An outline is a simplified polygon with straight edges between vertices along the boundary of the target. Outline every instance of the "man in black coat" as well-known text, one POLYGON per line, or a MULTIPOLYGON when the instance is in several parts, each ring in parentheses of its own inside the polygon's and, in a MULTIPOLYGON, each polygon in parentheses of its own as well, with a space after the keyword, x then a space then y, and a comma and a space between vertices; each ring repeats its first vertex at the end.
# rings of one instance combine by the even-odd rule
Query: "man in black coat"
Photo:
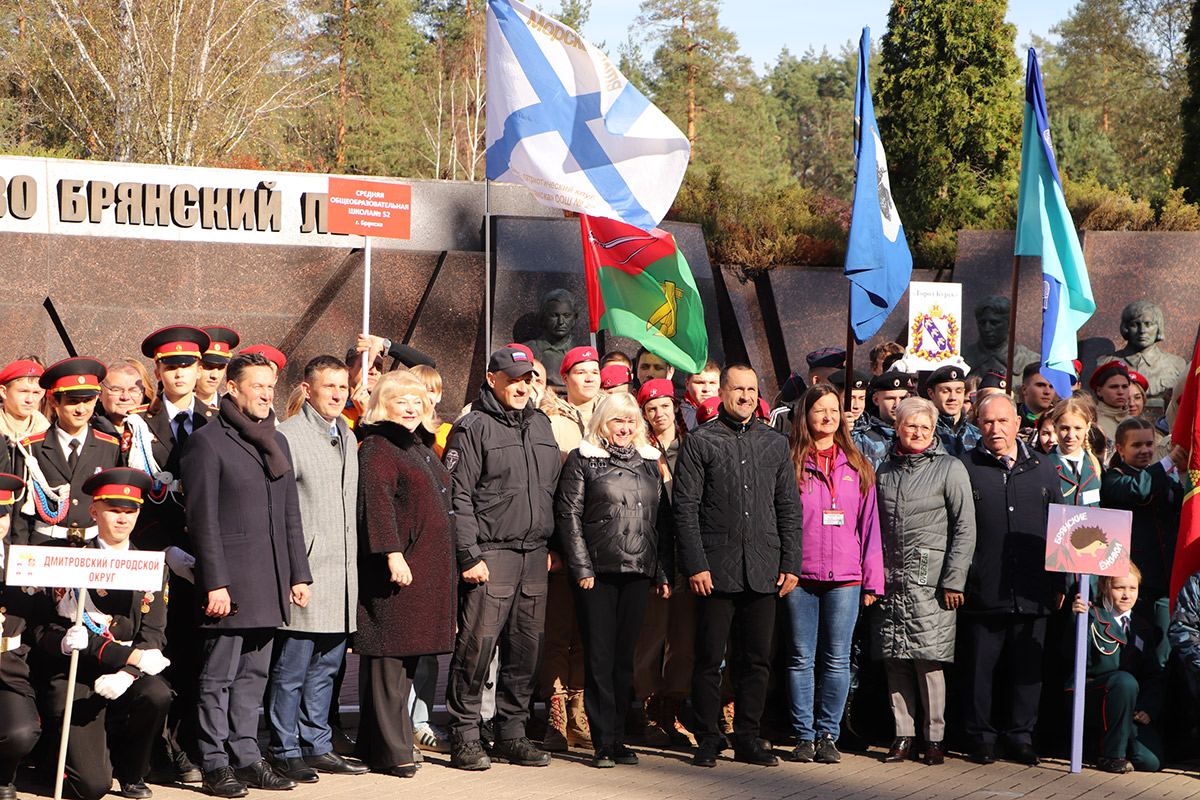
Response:
POLYGON ((272 407, 276 374, 267 358, 256 353, 242 353, 232 359, 227 370, 227 393, 221 400, 217 418, 188 437, 181 460, 182 480, 188 491, 187 525, 197 561, 195 572, 203 659, 198 696, 199 740, 205 791, 222 798, 246 795, 246 786, 268 789, 289 789, 296 783, 274 772, 261 756, 257 742, 257 708, 263 696, 275 629, 290 620, 290 603, 303 607, 309 599, 311 578, 303 538, 297 488, 286 437, 276 432, 272 407))
MULTIPOLYGON (((35 600, 22 587, 6 585, 3 564, 0 564, 0 800, 17 800, 14 782, 20 762, 32 751, 40 736, 40 720, 27 659, 32 639, 27 626, 35 600)), ((24 481, 8 472, 8 453, 0 450, 0 562, 6 562, 13 505, 25 489, 24 481)))
POLYGON ((976 762, 994 763, 997 738, 1003 733, 1014 761, 1031 765, 1039 763, 1031 742, 1041 693, 1043 648, 1049 614, 1062 603, 1064 588, 1061 575, 1045 570, 1045 540, 1048 504, 1063 502, 1057 471, 1048 457, 1038 454, 1017 438, 1020 423, 1016 404, 1006 393, 992 393, 979 401, 978 422, 982 437, 979 443, 960 457, 970 474, 977 525, 976 547, 967 580, 965 604, 960 612, 960 652, 964 657, 968 685, 965 694, 965 726, 976 762), (1007 665, 1009 721, 1001 727, 992 716, 993 679, 999 663, 1007 665))
POLYGON ((468 770, 488 770, 491 762, 479 741, 482 692, 494 650, 499 646, 501 660, 496 695, 494 756, 523 766, 545 766, 551 756, 531 744, 525 734, 529 703, 540 667, 546 608, 548 556, 547 541, 554 529, 553 498, 562 461, 546 414, 530 406, 534 368, 532 354, 522 345, 510 345, 491 354, 486 383, 469 412, 454 424, 442 460, 450 474, 458 559, 461 578, 458 612, 459 628, 447 684, 447 707, 451 718, 451 765, 468 770))
POLYGON ((758 378, 752 367, 734 364, 722 370, 719 393, 722 403, 717 417, 683 438, 676 466, 674 496, 679 562, 693 592, 698 595, 696 648, 692 700, 696 714, 698 747, 693 764, 712 767, 721 748, 719 730, 721 667, 732 630, 733 638, 729 660, 735 693, 734 743, 736 760, 768 766, 778 763, 774 755, 758 743, 759 724, 765 704, 769 670, 769 654, 777 600, 795 588, 801 562, 801 505, 787 438, 754 416, 758 406, 758 378))

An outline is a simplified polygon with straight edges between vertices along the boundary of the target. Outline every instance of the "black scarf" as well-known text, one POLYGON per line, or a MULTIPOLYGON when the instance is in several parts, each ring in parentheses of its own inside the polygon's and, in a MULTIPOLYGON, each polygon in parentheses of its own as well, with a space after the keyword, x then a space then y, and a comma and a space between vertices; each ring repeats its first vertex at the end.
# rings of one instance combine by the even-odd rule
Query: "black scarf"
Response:
POLYGON ((632 444, 625 446, 618 446, 611 442, 606 440, 602 440, 603 445, 613 458, 624 461, 628 461, 637 453, 636 446, 632 444))
POLYGON ((243 440, 257 449, 264 461, 267 474, 272 481, 279 479, 291 469, 291 464, 277 443, 273 410, 262 420, 253 420, 243 412, 228 394, 220 399, 219 412, 222 418, 235 429, 243 440))

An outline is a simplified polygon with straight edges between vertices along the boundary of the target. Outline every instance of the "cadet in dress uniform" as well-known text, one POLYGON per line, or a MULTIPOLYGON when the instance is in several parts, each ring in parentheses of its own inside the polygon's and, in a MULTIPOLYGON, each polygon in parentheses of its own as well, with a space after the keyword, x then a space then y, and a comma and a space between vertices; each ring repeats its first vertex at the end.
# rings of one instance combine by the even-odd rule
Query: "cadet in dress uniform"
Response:
POLYGON ((96 359, 77 357, 55 363, 40 376, 39 384, 50 396, 55 420, 47 430, 24 438, 18 444, 14 461, 15 473, 27 476, 28 495, 14 521, 18 530, 12 540, 37 546, 68 539, 78 543, 95 538, 97 529, 88 511, 88 504, 82 490, 84 482, 97 472, 116 467, 121 463, 121 448, 119 439, 89 426, 106 372, 104 364, 96 359))
POLYGON ((130 415, 126 424, 133 434, 127 463, 155 477, 149 502, 145 506, 133 539, 139 549, 164 549, 169 569, 179 577, 174 583, 175 602, 170 606, 169 623, 173 633, 168 654, 174 664, 167 676, 176 689, 177 699, 172 705, 167 731, 167 750, 178 782, 199 782, 203 776, 189 756, 196 748, 195 698, 201 660, 197 637, 194 607, 200 602, 195 595, 192 567, 195 562, 185 520, 185 495, 179 483, 182 444, 217 413, 194 395, 202 355, 211 348, 211 338, 201 329, 188 326, 172 326, 152 333, 142 344, 142 355, 154 359, 159 391, 145 411, 130 415))
MULTIPOLYGON (((53 620, 38 626, 37 645, 52 670, 42 712, 48 728, 60 731, 67 690, 75 692, 64 782, 65 791, 84 800, 96 800, 109 792, 115 773, 122 797, 149 798, 152 794, 143 779, 149 770, 152 745, 161 732, 171 700, 170 686, 159 673, 170 663, 163 653, 167 616, 166 588, 156 591, 53 590, 57 613, 53 620), (70 651, 80 650, 78 671, 74 687, 67 684, 70 651), (72 626, 77 602, 85 602, 85 626, 72 626)), ((152 485, 149 477, 138 469, 117 468, 94 474, 82 487, 93 499, 89 510, 98 527, 98 536, 85 547, 106 550, 128 550, 138 513, 152 485)))
MULTIPOLYGON (((27 660, 31 641, 26 628, 32 599, 22 588, 4 586, 5 534, 8 530, 13 506, 24 488, 24 483, 16 475, 0 474, 0 800, 15 800, 14 779, 21 760, 31 751, 38 740, 40 732, 39 718, 27 660)), ((8 459, 5 454, 0 460, 8 459)))
POLYGON ((240 342, 238 334, 229 328, 220 326, 206 326, 201 329, 210 337, 211 342, 209 348, 202 353, 199 378, 197 382, 196 394, 205 404, 212 408, 217 408, 219 400, 218 389, 225 381, 225 371, 233 352, 240 342))

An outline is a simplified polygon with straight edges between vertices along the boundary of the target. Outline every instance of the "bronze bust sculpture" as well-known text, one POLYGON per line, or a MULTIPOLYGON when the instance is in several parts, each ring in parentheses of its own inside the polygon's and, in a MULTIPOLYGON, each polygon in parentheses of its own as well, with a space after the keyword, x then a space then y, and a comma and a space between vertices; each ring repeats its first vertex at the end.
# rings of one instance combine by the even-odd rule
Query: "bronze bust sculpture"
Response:
POLYGON ((537 321, 542 336, 524 343, 543 364, 547 372, 547 383, 556 386, 563 386, 560 368, 564 355, 576 345, 572 334, 578 315, 578 304, 576 298, 570 291, 563 289, 555 289, 548 292, 543 296, 537 321))

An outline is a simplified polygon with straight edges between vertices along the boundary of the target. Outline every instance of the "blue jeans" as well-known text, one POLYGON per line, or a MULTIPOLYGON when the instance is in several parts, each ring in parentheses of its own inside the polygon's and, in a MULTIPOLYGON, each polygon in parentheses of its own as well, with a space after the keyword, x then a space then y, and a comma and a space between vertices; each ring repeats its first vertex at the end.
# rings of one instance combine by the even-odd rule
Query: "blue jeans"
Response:
POLYGON ((412 677, 413 684, 409 696, 409 702, 410 714, 414 731, 430 725, 430 715, 435 702, 435 698, 439 669, 438 657, 434 655, 425 655, 418 658, 416 671, 412 677))
POLYGON ((279 631, 276 635, 275 649, 265 701, 265 710, 270 736, 270 752, 273 758, 294 758, 323 755, 332 751, 331 732, 328 721, 335 677, 345 655, 347 634, 316 634, 279 631))
POLYGON ((859 610, 862 586, 856 585, 827 588, 807 587, 800 585, 785 597, 791 634, 787 655, 792 723, 798 740, 813 740, 819 736, 838 738, 850 680, 849 666, 852 638, 859 610))

